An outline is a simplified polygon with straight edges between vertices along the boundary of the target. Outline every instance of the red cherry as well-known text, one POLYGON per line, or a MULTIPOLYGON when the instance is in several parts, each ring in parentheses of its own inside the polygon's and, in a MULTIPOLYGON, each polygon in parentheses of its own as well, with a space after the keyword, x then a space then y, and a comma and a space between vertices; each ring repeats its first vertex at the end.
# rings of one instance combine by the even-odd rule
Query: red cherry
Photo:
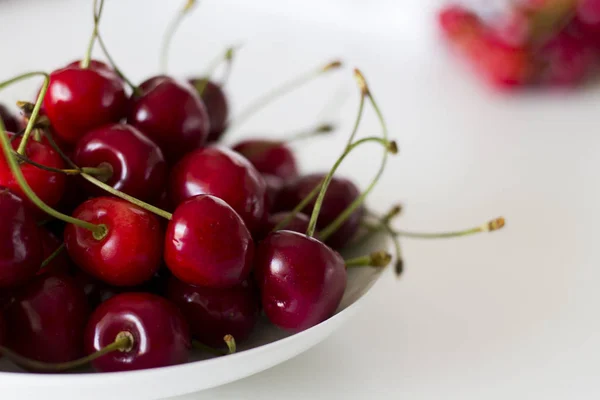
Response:
POLYGON ((99 240, 94 237, 91 231, 71 224, 66 225, 64 237, 67 250, 74 263, 96 278, 115 286, 134 286, 149 280, 159 268, 161 262, 162 236, 159 220, 151 213, 126 201, 117 198, 105 197, 100 197, 86 201, 75 210, 73 217, 98 225, 103 224, 107 227, 108 232, 105 237, 99 240))
POLYGON ((117 288, 109 285, 95 278, 79 269, 75 270, 74 278, 78 286, 82 289, 86 296, 88 304, 91 310, 95 310, 100 304, 122 292, 117 288))
POLYGON ((185 82, 179 82, 167 77, 162 76, 153 78, 141 85, 142 95, 132 99, 131 109, 127 121, 144 133, 159 146, 168 162, 174 163, 186 153, 199 147, 205 143, 210 128, 208 115, 205 106, 193 88, 185 82))
POLYGON ((90 318, 85 331, 85 348, 88 355, 112 343, 121 332, 128 332, 133 338, 133 347, 124 351, 114 351, 93 361, 92 365, 99 371, 107 372, 112 371, 126 371, 160 367, 179 364, 186 362, 188 358, 191 345, 189 327, 177 307, 161 297, 146 293, 124 293, 115 296, 103 303, 95 310, 90 318))
MULTIPOLYGON (((360 190, 349 180, 334 176, 327 190, 319 215, 317 229, 323 229, 336 219, 360 194, 360 190)), ((272 211, 291 211, 325 178, 325 174, 309 174, 289 182, 280 191, 272 211)), ((340 249, 347 245, 358 231, 364 212, 364 205, 356 209, 334 234, 329 237, 327 244, 335 249, 340 249)), ((302 210, 306 215, 310 215, 315 204, 316 198, 302 210)))
POLYGON ((263 175, 263 179, 265 180, 266 186, 266 192, 265 205, 267 210, 271 210, 273 207, 281 189, 283 188, 284 184, 284 180, 278 177, 270 175, 263 175))
MULTIPOLYGON (((55 207, 61 199, 65 190, 66 178, 64 174, 43 170, 31 164, 23 163, 21 169, 24 176, 29 185, 34 192, 41 200, 51 207, 55 207)), ((61 156, 50 147, 34 140, 28 140, 25 151, 25 155, 34 162, 49 167, 60 169, 65 168, 61 156)), ((27 199, 14 176, 4 156, 0 154, 0 186, 8 188, 24 199, 27 199)), ((28 200, 26 202, 38 217, 45 214, 28 200)), ((16 150, 21 142, 21 138, 16 138, 12 143, 12 147, 16 150)))
MULTIPOLYGON (((116 124, 99 128, 88 133, 80 139, 74 151, 73 160, 78 167, 100 167, 108 165, 113 170, 112 175, 105 183, 120 191, 124 192, 143 201, 152 201, 156 199, 165 186, 167 175, 167 166, 161 151, 157 145, 132 126, 124 124, 116 124)), ((85 186, 92 194, 99 195, 106 192, 90 184, 85 186)))
MULTIPOLYGON (((90 60, 90 63, 87 69, 91 69, 100 72, 114 75, 115 78, 121 81, 121 79, 111 66, 101 61, 95 60, 90 60)), ((65 67, 69 68, 79 68, 82 60, 77 60, 70 63, 65 67)))
MULTIPOLYGON (((300 233, 305 234, 309 226, 310 218, 306 215, 300 212, 295 214, 289 222, 285 226, 284 230, 296 232, 300 233)), ((263 227, 263 231, 262 238, 266 237, 274 229, 281 223, 288 218, 291 213, 289 212, 279 212, 274 214, 269 215, 263 227)))
POLYGON ((173 303, 179 307, 190 326, 193 337, 206 345, 216 347, 223 347, 223 337, 228 334, 232 335, 238 344, 246 339, 252 331, 258 319, 259 311, 259 298, 255 287, 247 282, 231 288, 219 289, 196 286, 182 282, 173 277, 169 281, 167 292, 167 296, 173 303))
POLYGON ((0 104, 0 119, 4 124, 6 131, 14 132, 18 132, 23 128, 23 124, 20 119, 8 110, 4 105, 0 104))
POLYGON ((298 176, 298 170, 295 156, 285 143, 269 140, 253 139, 244 141, 234 146, 233 149, 248 159, 261 174, 275 176, 284 179, 292 179, 298 176))
MULTIPOLYGON (((56 256, 42 269, 38 270, 37 275, 48 273, 55 274, 63 273, 64 274, 68 273, 69 268, 72 264, 65 250, 63 250, 56 256)), ((39 235, 41 239, 41 243, 43 254, 43 260, 45 260, 49 257, 61 246, 62 242, 51 232, 43 227, 39 227, 39 235)))
POLYGON ((91 130, 106 124, 117 122, 125 116, 127 105, 124 84, 114 73, 101 68, 82 68, 78 65, 72 65, 56 71, 50 74, 50 82, 43 104, 54 131, 58 137, 68 143, 73 144, 86 133, 91 130))
POLYGON ((12 193, 8 189, 0 189, 0 288, 12 287, 23 283, 35 275, 43 260, 41 244, 41 240, 35 219, 21 198, 12 193))
POLYGON ((206 142, 215 142, 220 139, 226 128, 229 111, 229 105, 225 94, 221 86, 209 80, 207 81, 203 78, 189 79, 189 83, 197 89, 202 87, 202 93, 198 92, 203 101, 209 116, 210 126, 210 131, 206 142))
POLYGON ((221 198, 231 206, 243 219, 251 232, 258 229, 265 213, 265 200, 266 184, 256 169, 243 157, 237 153, 222 147, 212 146, 195 150, 184 157, 171 171, 169 193, 173 204, 177 205, 188 198, 202 194, 209 194, 221 198))
POLYGON ((279 231, 270 235, 258 245, 255 264, 257 281, 261 289, 263 309, 271 322, 282 329, 295 332, 307 329, 331 317, 340 304, 346 285, 347 275, 344 261, 340 254, 319 241, 306 235, 288 231, 279 231))
POLYGON ((82 357, 84 328, 88 315, 88 309, 85 296, 81 290, 71 278, 65 275, 58 275, 44 274, 25 286, 16 293, 15 297, 5 312, 6 323, 10 328, 8 335, 8 347, 12 350, 23 356, 36 360, 49 363, 54 363, 70 361, 82 357))
POLYGON ((199 195, 184 202, 177 207, 167 228, 165 243, 165 261, 168 267, 175 276, 186 283, 217 288, 225 288, 241 284, 250 274, 254 249, 253 239, 241 218, 233 209, 222 200, 210 195, 199 195))

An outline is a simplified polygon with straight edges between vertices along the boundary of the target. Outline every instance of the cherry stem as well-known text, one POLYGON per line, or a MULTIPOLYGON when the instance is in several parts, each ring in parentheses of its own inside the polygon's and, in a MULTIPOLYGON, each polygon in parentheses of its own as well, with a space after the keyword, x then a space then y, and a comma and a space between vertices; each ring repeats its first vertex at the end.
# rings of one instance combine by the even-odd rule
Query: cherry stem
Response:
POLYGON ((59 247, 42 262, 40 266, 40 271, 44 268, 58 256, 65 248, 65 243, 62 243, 59 247))
POLYGON ((291 92, 324 73, 340 68, 342 64, 341 62, 336 60, 305 73, 287 82, 275 89, 258 98, 236 117, 232 123, 230 123, 227 130, 231 130, 233 127, 238 128, 252 116, 280 97, 291 92))
MULTIPOLYGON (((372 191, 379 181, 387 165, 388 153, 397 154, 397 147, 395 146, 392 148, 384 150, 381 163, 376 175, 373 179, 368 187, 332 222, 319 233, 319 238, 324 241, 328 239, 331 235, 337 231, 340 227, 350 216, 355 210, 363 204, 366 198, 372 191)), ((388 141, 388 131, 386 123, 382 113, 369 89, 365 79, 361 72, 355 68, 354 73, 362 93, 362 97, 368 97, 372 106, 376 113, 382 129, 382 136, 384 141, 388 141)))
POLYGON ((80 63, 81 68, 85 69, 89 68, 91 61, 93 48, 97 38, 98 34, 98 22, 101 16, 104 6, 104 0, 100 0, 100 4, 98 8, 98 0, 94 0, 93 5, 94 25, 93 29, 86 52, 84 57, 80 63))
POLYGON ((377 251, 368 255, 347 260, 345 260, 345 264, 347 268, 356 267, 363 267, 367 266, 378 267, 386 267, 391 262, 392 256, 385 251, 377 251))
POLYGON ((440 239, 467 236, 480 233, 497 231, 505 226, 505 218, 500 217, 479 226, 459 231, 439 232, 435 233, 413 232, 400 230, 392 231, 396 236, 419 239, 440 239))
POLYGON ((226 351, 209 346, 199 341, 195 340, 192 341, 192 346, 197 349, 217 356, 220 356, 232 354, 236 352, 237 348, 235 340, 233 336, 228 334, 224 336, 223 340, 227 346, 228 350, 226 351))
POLYGON ((391 224, 392 219, 393 219, 400 214, 402 209, 400 205, 394 205, 384 216, 380 217, 373 215, 371 215, 375 218, 379 219, 380 228, 376 230, 370 232, 375 232, 379 230, 383 230, 389 236, 392 241, 394 247, 395 253, 395 273, 398 278, 402 273, 404 268, 404 264, 400 242, 398 236, 394 234, 391 224))
POLYGON ((75 369, 83 366, 107 354, 117 351, 125 352, 130 351, 134 344, 134 339, 130 332, 120 332, 112 343, 106 346, 100 350, 82 358, 72 361, 60 363, 46 363, 30 359, 20 355, 5 347, 0 346, 0 353, 5 356, 14 363, 29 370, 40 372, 60 372, 75 369))
POLYGON ((170 23, 167 28, 164 38, 161 50, 160 63, 162 72, 166 74, 168 67, 169 49, 170 49, 172 40, 178 28, 180 27, 181 23, 185 17, 193 8, 197 2, 196 0, 187 0, 183 8, 178 12, 174 18, 170 23))
POLYGON ((300 141, 317 136, 325 135, 333 132, 336 128, 335 124, 327 123, 323 123, 311 129, 306 131, 301 131, 293 134, 283 143, 292 143, 300 141))
POLYGON ((36 195, 29 185, 24 177, 18 162, 13 155, 12 150, 3 122, 0 121, 0 140, 4 156, 10 168, 15 179, 18 183, 21 189, 30 201, 43 211, 53 217, 91 231, 95 239, 100 240, 106 236, 108 232, 107 228, 104 224, 97 225, 64 214, 57 211, 46 204, 36 195))
POLYGON ((216 68, 220 65, 223 60, 227 63, 227 71, 225 77, 220 84, 221 88, 225 84, 230 74, 231 70, 231 66, 233 59, 233 55, 236 49, 237 48, 233 46, 226 49, 224 55, 220 55, 214 60, 210 63, 204 75, 204 78, 200 79, 195 83, 195 87, 198 94, 202 96, 207 85, 216 68))
POLYGON ((319 184, 315 186, 311 192, 288 214, 288 216, 275 226, 271 232, 273 232, 284 229, 294 218, 297 214, 303 210, 317 195, 321 189, 324 181, 323 179, 319 184))
POLYGON ((139 96, 141 93, 141 91, 137 85, 133 84, 131 80, 123 73, 121 69, 119 69, 114 60, 109 53, 105 44, 102 37, 98 31, 97 36, 97 40, 99 45, 105 56, 111 65, 116 74, 131 88, 135 96, 139 96))
POLYGON ((75 175, 80 175, 81 173, 85 173, 96 176, 101 180, 105 182, 111 178, 113 173, 112 167, 108 164, 102 165, 98 167, 85 167, 74 169, 59 169, 51 167, 46 166, 38 163, 28 158, 17 153, 13 153, 19 160, 43 170, 50 172, 59 173, 72 176, 75 175))
POLYGON ((28 122, 20 144, 17 150, 18 154, 25 154, 26 146, 39 114, 49 83, 49 75, 44 72, 36 71, 17 76, 0 83, 0 90, 17 82, 26 79, 36 76, 44 76, 44 82, 41 89, 35 104, 31 112, 31 116, 28 122))
POLYGON ((80 174, 83 178, 104 190, 113 195, 129 202, 139 207, 155 214, 168 220, 172 219, 172 214, 168 212, 149 204, 138 199, 134 197, 122 192, 112 187, 92 176, 82 171, 80 174))

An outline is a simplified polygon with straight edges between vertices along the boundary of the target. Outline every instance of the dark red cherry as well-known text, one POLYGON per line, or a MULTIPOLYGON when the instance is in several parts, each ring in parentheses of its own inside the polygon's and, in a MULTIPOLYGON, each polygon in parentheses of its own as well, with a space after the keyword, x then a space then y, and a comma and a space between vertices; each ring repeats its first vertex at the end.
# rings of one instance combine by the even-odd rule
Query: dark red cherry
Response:
MULTIPOLYGON (((72 264, 65 249, 58 254, 43 268, 37 271, 38 275, 45 273, 55 274, 62 273, 67 274, 72 264)), ((43 227, 39 227, 39 233, 43 254, 43 261, 52 255, 63 243, 50 231, 43 227)))
MULTIPOLYGON (((282 230, 292 231, 305 234, 308 228, 310 219, 308 216, 300 212, 295 214, 292 218, 285 226, 282 230)), ((279 212, 268 216, 267 220, 263 226, 263 230, 262 237, 265 237, 282 222, 287 219, 291 212, 279 212)))
POLYGON ((280 191, 284 185, 284 180, 278 177, 270 175, 262 175, 265 181, 266 185, 266 208, 269 210, 273 209, 275 202, 280 191))
POLYGON ((18 132, 23 128, 23 124, 17 116, 10 112, 8 108, 1 104, 0 105, 0 119, 4 124, 6 131, 14 132, 18 132))
POLYGON ((173 277, 169 281, 167 296, 171 301, 179 307, 190 326, 193 337, 203 343, 213 347, 222 347, 224 343, 223 339, 225 335, 231 334, 239 344, 249 336, 257 321, 259 313, 259 302, 258 293, 252 284, 245 282, 232 288, 220 289, 210 288, 192 285, 182 282, 173 277))
POLYGON ((91 363, 99 371, 121 371, 136 370, 180 364, 187 361, 191 345, 189 328, 181 313, 174 304, 156 295, 145 293, 124 293, 115 296, 100 305, 93 313, 88 322, 85 333, 85 345, 86 353, 91 354, 112 343, 121 332, 128 332, 133 338, 133 347, 125 351, 115 351, 99 358, 91 363))
POLYGON ((80 288, 82 289, 86 296, 90 309, 95 310, 100 304, 121 292, 121 289, 109 285, 93 277, 80 269, 75 269, 74 278, 80 288))
POLYGON ((102 68, 82 68, 76 64, 58 70, 51 73, 49 87, 43 103, 45 112, 51 123, 53 130, 58 137, 69 144, 75 144, 86 132, 106 124, 117 122, 124 117, 127 110, 127 99, 123 82, 115 73, 102 68))
MULTIPOLYGON (((167 177, 167 166, 161 151, 157 145, 132 126, 124 124, 115 124, 96 129, 88 133, 80 139, 74 151, 73 160, 78 167, 96 167, 109 166, 112 170, 112 176, 105 183, 142 201, 153 201, 160 195, 165 186, 167 177)), ((90 184, 85 186, 92 194, 101 195, 106 192, 96 186, 90 184)))
POLYGON ((263 178, 246 159, 234 151, 218 146, 210 146, 193 151, 184 157, 171 171, 169 193, 173 204, 177 205, 189 198, 201 194, 209 194, 221 198, 233 208, 243 219, 250 231, 258 230, 265 211, 265 199, 266 185, 263 178))
MULTIPOLYGON (((328 187, 318 219, 317 230, 323 229, 336 219, 360 194, 359 189, 350 180, 338 177, 334 177, 328 187)), ((325 178, 325 174, 309 174, 286 183, 279 193, 273 208, 273 212, 282 211, 291 211, 325 178)), ((362 206, 356 209, 338 230, 327 239, 326 243, 335 249, 340 249, 347 245, 358 231, 364 212, 364 207, 362 206)), ((302 210, 306 215, 310 215, 315 203, 316 197, 302 210)))
POLYGON ((241 218, 231 207, 222 200, 210 195, 199 195, 184 202, 177 207, 168 225, 165 240, 165 261, 168 267, 175 276, 184 282, 208 287, 223 288, 230 287, 241 284, 250 274, 254 249, 253 239, 241 218))
POLYGON ((250 161, 261 174, 266 175, 270 175, 284 179, 284 180, 296 178, 299 174, 295 157, 290 149, 284 143, 277 141, 256 139, 252 139, 241 142, 233 147, 234 150, 241 154, 250 161))
POLYGON ((219 85, 209 80, 207 81, 203 78, 196 78, 189 81, 192 86, 197 90, 202 89, 202 91, 198 92, 205 105, 209 117, 210 125, 210 131, 208 137, 207 142, 217 142, 225 131, 229 112, 229 107, 227 99, 222 87, 219 85))
POLYGON ((271 322, 282 329, 295 332, 307 329, 331 317, 339 305, 345 290, 347 277, 345 263, 341 255, 320 241, 299 233, 288 231, 278 231, 270 235, 258 245, 255 265, 257 282, 261 288, 262 304, 264 311, 271 322))
POLYGON ((193 88, 186 82, 179 82, 167 77, 152 77, 150 82, 141 84, 142 95, 132 99, 128 122, 140 130, 156 143, 162 150, 165 157, 169 163, 174 163, 186 153, 199 147, 205 143, 210 128, 208 115, 205 106, 193 88))
POLYGON ((77 208, 73 214, 74 217, 97 225, 104 224, 107 228, 108 232, 106 236, 100 240, 95 238, 90 230, 68 224, 65 229, 64 238, 67 250, 74 263, 96 278, 115 286, 134 286, 149 280, 159 268, 161 261, 163 237, 157 217, 147 211, 124 200, 110 197, 101 197, 87 200, 77 208))
POLYGON ((65 275, 44 274, 38 277, 18 291, 5 312, 6 323, 10 328, 8 334, 8 346, 14 351, 23 356, 39 361, 51 363, 65 362, 79 358, 83 355, 83 336, 85 324, 89 315, 85 295, 72 279, 65 275))
POLYGON ((43 260, 42 249, 42 243, 34 216, 26 206, 23 200, 5 188, 0 188, 0 288, 12 287, 23 283, 35 275, 43 260))
MULTIPOLYGON (((55 207, 59 202, 64 194, 66 181, 66 176, 60 173, 43 170, 31 164, 25 163, 21 163, 21 170, 26 180, 31 188, 42 201, 51 207, 55 207)), ((37 163, 46 166, 59 169, 64 169, 64 164, 59 154, 54 151, 51 147, 33 140, 29 140, 26 147, 25 154, 28 158, 37 163)), ((27 198, 21 189, 3 155, 0 158, 0 186, 6 187, 24 199, 27 198)), ((42 216, 45 214, 28 200, 25 200, 37 216, 42 216)), ((16 150, 21 142, 21 138, 16 138, 12 143, 12 147, 16 150)))

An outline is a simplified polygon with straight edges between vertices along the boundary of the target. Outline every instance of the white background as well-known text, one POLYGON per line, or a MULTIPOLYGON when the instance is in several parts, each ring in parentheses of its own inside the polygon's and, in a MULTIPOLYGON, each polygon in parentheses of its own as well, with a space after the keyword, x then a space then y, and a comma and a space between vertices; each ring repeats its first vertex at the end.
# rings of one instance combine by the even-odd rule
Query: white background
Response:
MULTIPOLYGON (((497 234, 438 242, 404 241, 406 273, 399 282, 388 276, 353 322, 319 346, 276 368, 230 385, 179 399, 222 399, 437 399, 598 398, 600 275, 598 248, 600 145, 600 97, 597 85, 572 93, 553 92, 500 95, 486 90, 441 44, 435 30, 435 0, 255 0, 206 0, 183 26, 172 49, 171 72, 177 74, 200 72, 225 45, 243 43, 229 86, 235 111, 269 87, 334 57, 342 57, 349 67, 361 66, 401 148, 369 204, 379 211, 400 200, 407 208, 397 224, 407 229, 430 230, 469 227, 501 214, 507 218, 507 228, 497 234)), ((91 0, 0 0, 1 77, 36 69, 50 70, 82 55, 91 29, 91 0)), ((326 169, 332 164, 353 121, 358 98, 349 68, 310 85, 265 111, 230 138, 232 142, 246 133, 279 136, 317 123, 317 115, 333 95, 348 97, 338 114, 342 128, 335 137, 304 144, 297 148, 306 171, 326 169)), ((165 23, 182 2, 161 0, 108 0, 101 30, 120 67, 136 81, 158 72, 158 48, 165 23)), ((379 149, 366 149, 344 166, 343 172, 365 186, 376 167, 379 149)), ((0 98, 7 102, 30 97, 36 90, 32 82, 6 91, 0 98)), ((379 132, 370 111, 362 133, 379 132)))

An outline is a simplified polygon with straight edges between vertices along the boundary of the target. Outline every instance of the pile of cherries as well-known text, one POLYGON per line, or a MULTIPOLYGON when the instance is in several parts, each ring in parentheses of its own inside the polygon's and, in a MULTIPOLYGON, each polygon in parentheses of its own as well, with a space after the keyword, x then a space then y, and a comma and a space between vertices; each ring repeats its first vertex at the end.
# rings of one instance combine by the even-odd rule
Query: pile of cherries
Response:
POLYGON ((523 87, 537 85, 570 87, 586 82, 600 71, 600 0, 510 0, 510 8, 488 18, 483 18, 478 14, 464 7, 455 5, 446 6, 439 12, 439 24, 444 35, 453 46, 466 57, 480 75, 495 88, 504 88, 523 87))
MULTIPOLYGON (((86 57, 48 74, 37 72, 22 75, 1 83, 0 88, 35 75, 45 77, 35 103, 18 102, 24 118, 17 117, 1 106, 0 223, 0 354, 27 370, 53 372, 68 370, 90 364, 98 371, 123 371, 186 363, 192 346, 221 355, 235 351, 235 343, 248 339, 262 311, 275 326, 290 332, 303 331, 329 318, 338 308, 346 287, 347 267, 384 266, 392 259, 384 250, 346 261, 338 251, 362 238, 361 232, 384 230, 393 237, 398 255, 397 270, 401 269, 397 237, 403 235, 388 224, 399 208, 382 217, 368 216, 363 202, 385 169, 388 154, 397 153, 396 143, 389 140, 381 114, 361 72, 354 70, 361 94, 361 105, 355 127, 338 161, 329 173, 301 175, 293 151, 284 141, 249 139, 229 148, 218 143, 230 125, 227 98, 221 85, 207 77, 196 77, 183 81, 161 74, 134 86, 115 65, 102 42, 98 27, 103 4, 94 8, 94 31, 86 57), (380 169, 369 187, 362 192, 353 182, 335 175, 336 169, 350 152, 368 142, 383 147, 380 169), (364 105, 368 100, 381 120, 383 135, 354 140, 364 105), (99 43, 111 65, 90 58, 95 42, 99 43)), ((446 236, 495 230, 504 224, 501 218, 483 226, 446 236)), ((340 67, 337 61, 320 68, 317 74, 340 67)), ((441 235, 411 234, 415 237, 437 237, 441 235)))

